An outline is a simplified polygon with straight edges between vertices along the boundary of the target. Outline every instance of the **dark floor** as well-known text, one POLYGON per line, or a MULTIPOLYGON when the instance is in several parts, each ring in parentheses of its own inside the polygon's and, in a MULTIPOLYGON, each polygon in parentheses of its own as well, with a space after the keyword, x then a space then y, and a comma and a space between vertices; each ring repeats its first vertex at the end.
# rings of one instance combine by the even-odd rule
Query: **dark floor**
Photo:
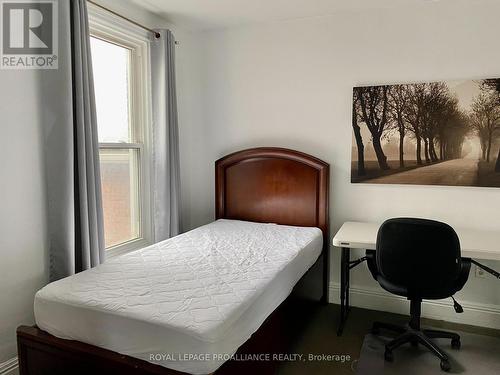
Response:
MULTIPOLYGON (((351 310, 342 336, 338 337, 336 333, 339 315, 339 305, 330 304, 326 306, 318 306, 314 312, 301 329, 301 335, 290 348, 290 353, 303 354, 302 358, 288 362, 283 362, 280 366, 278 374, 283 375, 308 374, 312 375, 331 374, 351 374, 355 372, 356 365, 365 336, 369 331, 373 321, 383 321, 403 325, 407 323, 407 316, 378 311, 355 308, 351 310), (331 354, 332 358, 310 359, 309 354, 331 354)), ((496 330, 427 319, 422 319, 422 326, 429 326, 453 331, 455 330, 491 336, 500 337, 500 331, 496 330)))

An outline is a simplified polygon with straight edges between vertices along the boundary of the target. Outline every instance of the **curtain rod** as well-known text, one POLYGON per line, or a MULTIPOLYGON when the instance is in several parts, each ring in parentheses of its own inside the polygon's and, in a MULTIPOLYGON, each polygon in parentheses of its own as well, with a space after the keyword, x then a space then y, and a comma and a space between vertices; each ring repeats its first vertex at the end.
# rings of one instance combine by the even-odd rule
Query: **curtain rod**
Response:
MULTIPOLYGON (((92 4, 121 18, 153 34, 156 39, 157 37, 157 39, 161 37, 160 33, 137 22, 114 11, 110 9, 91 0, 87 0, 87 2, 92 4)), ((180 42, 176 41, 175 41, 176 46, 180 42)))

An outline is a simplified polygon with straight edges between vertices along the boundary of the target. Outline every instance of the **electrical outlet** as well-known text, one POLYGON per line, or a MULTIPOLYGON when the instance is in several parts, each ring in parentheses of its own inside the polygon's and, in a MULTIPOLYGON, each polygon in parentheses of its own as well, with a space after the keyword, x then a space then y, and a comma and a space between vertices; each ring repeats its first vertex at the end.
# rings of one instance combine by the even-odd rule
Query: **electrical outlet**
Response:
POLYGON ((481 268, 476 265, 475 268, 475 277, 478 278, 485 278, 485 271, 481 268))

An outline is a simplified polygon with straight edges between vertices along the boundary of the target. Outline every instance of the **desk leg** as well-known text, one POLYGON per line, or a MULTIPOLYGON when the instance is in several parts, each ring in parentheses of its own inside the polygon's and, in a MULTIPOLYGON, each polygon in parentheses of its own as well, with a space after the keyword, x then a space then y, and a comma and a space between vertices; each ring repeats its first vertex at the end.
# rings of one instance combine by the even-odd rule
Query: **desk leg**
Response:
POLYGON ((349 275, 350 271, 349 267, 350 257, 350 248, 342 248, 341 257, 341 274, 340 297, 340 319, 337 334, 339 336, 343 335, 342 334, 349 310, 349 287, 350 279, 349 275))

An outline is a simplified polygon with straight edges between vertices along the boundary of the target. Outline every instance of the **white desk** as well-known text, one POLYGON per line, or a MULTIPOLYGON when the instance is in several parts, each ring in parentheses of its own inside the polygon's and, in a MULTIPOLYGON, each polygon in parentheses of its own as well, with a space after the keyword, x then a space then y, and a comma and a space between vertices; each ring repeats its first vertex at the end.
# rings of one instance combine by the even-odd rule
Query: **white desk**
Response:
MULTIPOLYGON (((496 260, 500 261, 500 231, 477 231, 465 229, 455 228, 460 241, 462 256, 465 257, 488 260, 496 260)), ((333 239, 333 245, 340 248, 361 249, 369 249, 374 250, 376 246, 376 240, 378 231, 380 224, 375 223, 353 222, 345 222, 333 239)))
MULTIPOLYGON (((349 310, 349 300, 350 270, 365 260, 365 257, 351 261, 350 256, 350 249, 358 249, 375 250, 377 236, 380 224, 376 223, 352 222, 345 222, 333 239, 333 245, 342 249, 341 258, 341 277, 340 294, 341 308, 340 321, 337 334, 341 336, 349 310)), ((479 259, 500 261, 500 231, 477 231, 465 229, 455 229, 460 240, 461 250, 462 257, 479 259)), ((478 263, 472 259, 472 263, 478 265, 498 278, 499 276, 498 272, 478 263)))

